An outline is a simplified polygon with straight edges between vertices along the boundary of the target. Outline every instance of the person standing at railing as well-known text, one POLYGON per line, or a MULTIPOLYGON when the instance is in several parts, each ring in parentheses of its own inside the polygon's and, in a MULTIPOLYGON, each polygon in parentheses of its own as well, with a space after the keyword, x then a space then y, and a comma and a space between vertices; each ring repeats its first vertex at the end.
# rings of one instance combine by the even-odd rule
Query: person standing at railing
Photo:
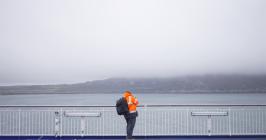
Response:
POLYGON ((136 122, 136 118, 138 115, 138 113, 136 109, 139 103, 137 98, 133 96, 133 94, 129 91, 125 91, 123 95, 124 97, 127 101, 128 105, 129 113, 125 114, 124 117, 126 121, 127 125, 126 129, 127 133, 127 139, 132 139, 133 130, 136 122))

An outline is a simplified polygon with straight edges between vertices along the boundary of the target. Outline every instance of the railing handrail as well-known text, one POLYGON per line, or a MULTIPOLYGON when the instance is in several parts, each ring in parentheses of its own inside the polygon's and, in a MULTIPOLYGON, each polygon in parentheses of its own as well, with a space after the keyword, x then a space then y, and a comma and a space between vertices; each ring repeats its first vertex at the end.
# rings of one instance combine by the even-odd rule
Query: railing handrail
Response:
MULTIPOLYGON (((202 107, 223 107, 240 106, 266 106, 266 104, 143 104, 138 106, 139 107, 193 107, 197 106, 202 107)), ((2 107, 115 107, 115 105, 0 105, 0 109, 2 107)))

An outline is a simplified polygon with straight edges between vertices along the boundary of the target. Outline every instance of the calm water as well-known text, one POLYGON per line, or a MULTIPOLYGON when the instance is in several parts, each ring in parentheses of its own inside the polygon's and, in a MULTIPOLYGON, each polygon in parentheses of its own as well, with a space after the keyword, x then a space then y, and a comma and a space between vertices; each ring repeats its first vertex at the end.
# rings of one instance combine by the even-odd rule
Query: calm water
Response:
MULTIPOLYGON (((256 93, 248 94, 211 94, 205 93, 207 94, 134 94, 139 100, 141 104, 266 104, 266 94, 260 94, 256 93)), ((123 94, 77 94, 73 95, 69 94, 62 94, 46 95, 43 94, 39 95, 5 95, 0 96, 0 105, 114 105, 116 100, 123 94)))

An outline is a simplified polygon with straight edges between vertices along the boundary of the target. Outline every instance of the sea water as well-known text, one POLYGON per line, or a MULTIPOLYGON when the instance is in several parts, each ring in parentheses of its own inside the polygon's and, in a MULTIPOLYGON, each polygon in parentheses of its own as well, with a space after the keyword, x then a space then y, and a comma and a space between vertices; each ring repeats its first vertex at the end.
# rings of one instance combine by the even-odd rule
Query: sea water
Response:
MULTIPOLYGON (((266 104, 266 93, 247 93, 243 94, 221 93, 217 94, 207 93, 193 93, 179 94, 181 93, 175 94, 168 94, 164 93, 160 94, 148 94, 136 93, 135 95, 138 99, 140 103, 144 105, 153 104, 184 104, 182 105, 191 104, 206 104, 210 105, 215 104, 222 104, 220 105, 229 104, 266 104)), ((110 94, 104 94, 98 93, 100 94, 43 94, 35 95, 31 94, 17 95, 0 95, 0 105, 114 105, 117 99, 123 95, 118 93, 110 94)))

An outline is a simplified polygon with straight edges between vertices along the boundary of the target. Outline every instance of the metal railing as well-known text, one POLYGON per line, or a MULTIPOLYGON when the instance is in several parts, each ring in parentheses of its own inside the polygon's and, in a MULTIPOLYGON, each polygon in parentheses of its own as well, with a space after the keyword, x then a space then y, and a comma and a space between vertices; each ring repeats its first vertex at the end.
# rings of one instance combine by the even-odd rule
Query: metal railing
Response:
MULTIPOLYGON (((187 136, 225 136, 266 135, 266 105, 142 105, 138 107, 139 114, 134 131, 134 135, 139 136, 156 136, 160 135, 187 136)), ((115 106, 12 106, 8 106, 0 106, 0 136, 121 136, 126 134, 126 124, 123 117, 116 114, 115 106)))

